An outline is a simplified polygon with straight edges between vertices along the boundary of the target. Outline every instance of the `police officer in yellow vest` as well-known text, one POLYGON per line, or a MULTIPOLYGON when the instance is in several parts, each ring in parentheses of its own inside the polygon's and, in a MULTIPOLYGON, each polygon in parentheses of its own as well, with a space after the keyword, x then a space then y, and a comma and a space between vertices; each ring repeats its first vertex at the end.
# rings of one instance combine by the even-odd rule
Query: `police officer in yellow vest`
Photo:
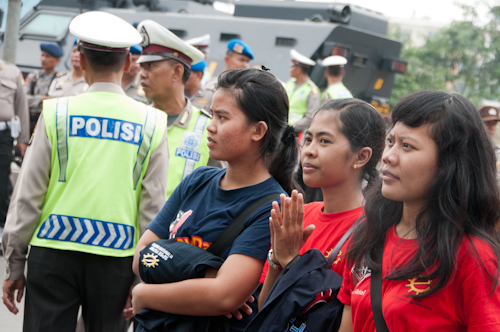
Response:
POLYGON ((326 58, 322 61, 322 65, 327 68, 325 72, 325 76, 327 80, 328 85, 327 89, 323 92, 322 101, 322 105, 330 100, 344 98, 352 98, 353 96, 349 90, 345 87, 342 81, 345 76, 344 66, 347 62, 347 59, 341 56, 334 55, 326 58))
POLYGON ((142 65, 141 82, 147 98, 153 101, 153 105, 167 114, 168 143, 170 156, 167 191, 167 198, 181 181, 197 167, 211 165, 211 166, 220 165, 220 162, 209 163, 209 150, 207 146, 207 132, 206 127, 211 118, 208 111, 194 107, 189 99, 185 97, 184 86, 190 75, 190 66, 203 60, 204 56, 200 51, 183 41, 167 29, 152 20, 145 20, 139 24, 137 28, 143 39, 142 43, 143 51, 138 61, 142 65))
POLYGON ((320 91, 314 82, 310 79, 309 75, 312 68, 316 63, 312 60, 292 49, 290 52, 290 56, 292 60, 292 64, 290 71, 291 79, 286 84, 286 89, 289 99, 289 104, 290 108, 289 115, 289 124, 294 126, 296 132, 298 133, 303 131, 308 128, 316 111, 319 107, 320 103, 320 91))
POLYGON ((134 278, 131 268, 132 258, 139 236, 139 224, 145 227, 164 205, 168 157, 165 114, 127 97, 121 87, 122 74, 130 67, 129 47, 140 42, 141 37, 130 24, 111 14, 103 12, 88 12, 74 17, 69 27, 70 32, 80 39, 81 65, 90 90, 77 96, 45 100, 36 131, 27 152, 9 209, 3 240, 6 263, 5 279, 3 286, 3 302, 11 312, 18 313, 14 298, 20 300, 26 284, 24 331, 75 331, 78 310, 81 304, 86 331, 126 331, 126 323, 122 314, 134 278), (28 275, 24 278, 24 268, 28 245, 32 245, 28 259, 28 275))

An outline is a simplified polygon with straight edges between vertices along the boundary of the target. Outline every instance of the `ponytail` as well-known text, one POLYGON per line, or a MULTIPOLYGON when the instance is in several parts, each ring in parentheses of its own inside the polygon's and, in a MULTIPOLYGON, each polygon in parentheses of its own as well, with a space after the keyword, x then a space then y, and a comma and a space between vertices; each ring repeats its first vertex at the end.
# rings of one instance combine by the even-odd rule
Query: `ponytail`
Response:
POLYGON ((278 151, 269 158, 268 169, 271 174, 280 184, 289 195, 293 189, 300 190, 300 186, 296 180, 294 175, 298 158, 298 143, 295 131, 293 127, 288 125, 281 136, 280 143, 278 147, 278 151))

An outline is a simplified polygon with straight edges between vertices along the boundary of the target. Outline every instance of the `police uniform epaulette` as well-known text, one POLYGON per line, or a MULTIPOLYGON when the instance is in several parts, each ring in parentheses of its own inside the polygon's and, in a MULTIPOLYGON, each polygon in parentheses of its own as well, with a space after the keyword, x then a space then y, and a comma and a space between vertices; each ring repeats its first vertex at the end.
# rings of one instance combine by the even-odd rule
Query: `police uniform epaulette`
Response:
POLYGON ((67 72, 60 72, 56 73, 56 75, 57 79, 58 78, 63 76, 69 73, 67 72))
POLYGON ((207 115, 210 119, 212 119, 212 115, 211 112, 202 108, 200 108, 200 110, 203 114, 207 115))

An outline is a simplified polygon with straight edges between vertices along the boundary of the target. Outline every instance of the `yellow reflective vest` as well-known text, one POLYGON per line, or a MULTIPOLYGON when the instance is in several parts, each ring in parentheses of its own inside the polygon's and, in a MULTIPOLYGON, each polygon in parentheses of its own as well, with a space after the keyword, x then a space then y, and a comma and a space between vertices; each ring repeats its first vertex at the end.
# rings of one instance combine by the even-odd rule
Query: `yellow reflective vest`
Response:
POLYGON ((292 125, 299 121, 299 120, 303 118, 307 111, 307 98, 311 92, 317 94, 319 93, 319 89, 311 79, 309 79, 296 89, 295 88, 296 83, 295 79, 290 79, 286 84, 285 88, 288 95, 289 101, 289 124, 292 125))
POLYGON ((95 91, 72 97, 44 100, 43 110, 47 136, 52 146, 51 171, 48 189, 43 204, 42 214, 30 244, 36 246, 116 257, 132 256, 139 238, 138 213, 142 180, 148 166, 151 155, 163 138, 166 130, 166 115, 162 112, 118 93, 95 91))
MULTIPOLYGON (((169 165, 167 189, 167 199, 182 180, 191 173, 195 169, 201 166, 206 166, 209 159, 209 153, 206 127, 210 120, 209 116, 200 110, 193 106, 191 114, 187 128, 182 128, 174 125, 167 133, 169 150, 169 165)), ((186 116, 182 112, 179 117, 186 116)))

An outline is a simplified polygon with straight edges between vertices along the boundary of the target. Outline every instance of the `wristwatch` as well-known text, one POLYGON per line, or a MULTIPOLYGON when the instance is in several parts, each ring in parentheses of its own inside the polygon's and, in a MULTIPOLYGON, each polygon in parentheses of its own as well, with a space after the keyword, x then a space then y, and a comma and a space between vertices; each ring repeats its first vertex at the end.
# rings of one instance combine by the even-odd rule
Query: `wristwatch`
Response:
POLYGON ((270 267, 272 267, 274 269, 281 271, 283 270, 283 267, 279 264, 275 263, 272 259, 272 257, 273 249, 270 249, 268 253, 267 259, 270 267))

